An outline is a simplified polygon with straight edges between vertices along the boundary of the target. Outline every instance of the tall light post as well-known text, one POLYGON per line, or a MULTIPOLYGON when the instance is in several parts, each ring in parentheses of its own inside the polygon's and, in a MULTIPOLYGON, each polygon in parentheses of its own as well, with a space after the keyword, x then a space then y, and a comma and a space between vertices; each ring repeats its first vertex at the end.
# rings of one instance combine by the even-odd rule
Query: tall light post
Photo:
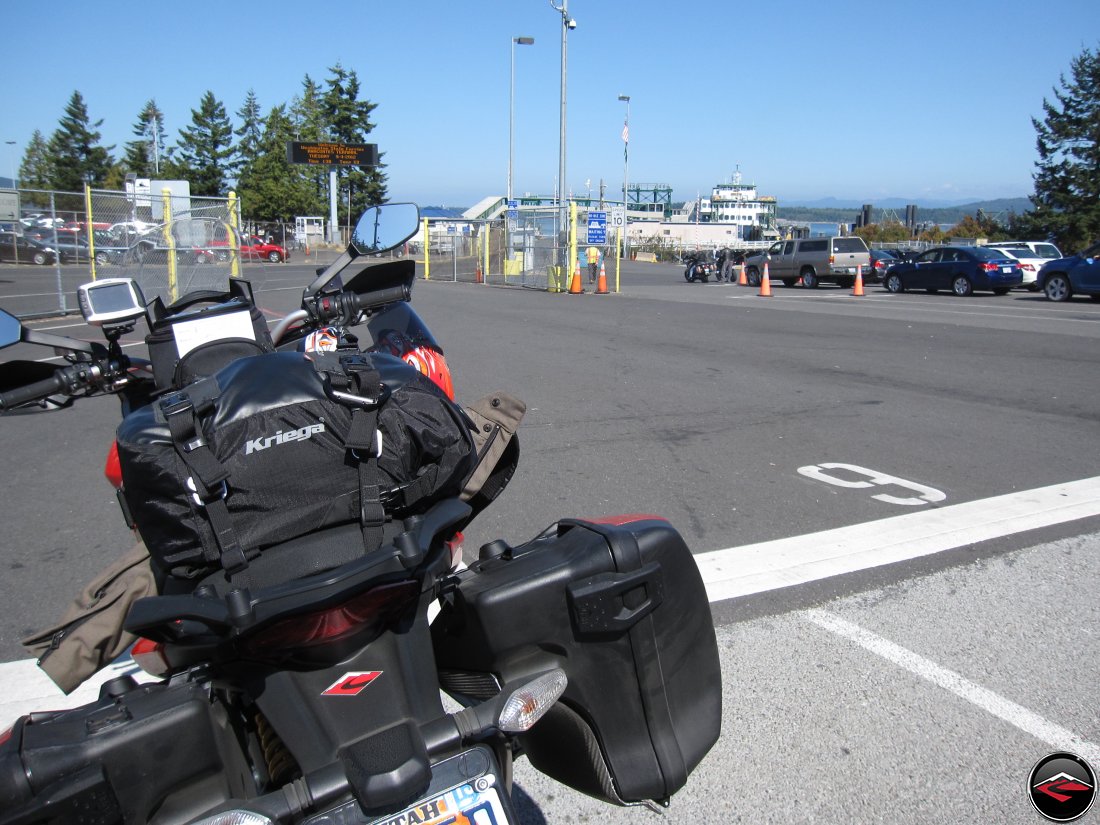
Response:
POLYGON ((16 188, 15 168, 16 168, 15 162, 16 150, 15 152, 16 141, 12 140, 6 140, 5 144, 13 148, 10 149, 11 155, 11 185, 12 189, 16 188))
POLYGON ((626 95, 620 94, 617 99, 626 103, 626 111, 622 136, 624 143, 624 180, 623 187, 624 209, 624 222, 623 233, 624 237, 623 250, 623 256, 627 258, 627 254, 629 245, 627 212, 628 208, 628 163, 629 129, 630 96, 626 95))
POLYGON ((512 210, 513 190, 514 125, 514 101, 515 45, 534 45, 534 37, 511 37, 511 44, 509 123, 509 158, 507 182, 505 234, 505 258, 510 260, 513 253, 510 228, 511 218, 507 216, 512 210))
POLYGON ((560 7, 550 0, 550 5, 561 14, 562 21, 561 42, 560 97, 559 169, 558 174, 558 205, 556 225, 556 237, 560 240, 562 227, 566 226, 567 221, 566 212, 566 92, 567 66, 567 33, 576 28, 577 22, 568 16, 568 0, 563 0, 560 7))

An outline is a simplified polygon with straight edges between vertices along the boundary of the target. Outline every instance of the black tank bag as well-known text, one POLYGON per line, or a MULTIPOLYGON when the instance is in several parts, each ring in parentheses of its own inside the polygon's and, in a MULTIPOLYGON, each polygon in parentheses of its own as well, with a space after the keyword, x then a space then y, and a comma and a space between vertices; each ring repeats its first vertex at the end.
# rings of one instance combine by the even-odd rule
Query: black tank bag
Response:
POLYGON ((265 316, 254 303, 250 282, 231 278, 230 290, 226 291, 199 290, 189 293, 166 307, 158 296, 152 301, 147 311, 150 332, 146 340, 157 390, 176 389, 213 374, 222 367, 239 358, 275 351, 265 316))
POLYGON ((407 363, 388 355, 275 352, 241 359, 125 418, 117 434, 126 501, 133 520, 150 551, 162 592, 186 590, 215 572, 234 582, 271 583, 335 566, 382 545, 390 519, 420 512, 441 498, 460 495, 477 459, 469 418, 429 380, 407 363))

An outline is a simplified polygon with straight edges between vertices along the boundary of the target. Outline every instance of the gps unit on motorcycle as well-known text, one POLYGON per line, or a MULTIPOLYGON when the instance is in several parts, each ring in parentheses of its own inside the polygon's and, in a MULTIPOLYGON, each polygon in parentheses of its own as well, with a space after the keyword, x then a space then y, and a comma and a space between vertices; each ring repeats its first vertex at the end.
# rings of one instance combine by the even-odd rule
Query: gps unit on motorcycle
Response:
POLYGON ((145 300, 138 285, 131 278, 107 278, 80 285, 78 289, 78 301, 83 316, 88 324, 99 326, 133 321, 145 314, 145 300))

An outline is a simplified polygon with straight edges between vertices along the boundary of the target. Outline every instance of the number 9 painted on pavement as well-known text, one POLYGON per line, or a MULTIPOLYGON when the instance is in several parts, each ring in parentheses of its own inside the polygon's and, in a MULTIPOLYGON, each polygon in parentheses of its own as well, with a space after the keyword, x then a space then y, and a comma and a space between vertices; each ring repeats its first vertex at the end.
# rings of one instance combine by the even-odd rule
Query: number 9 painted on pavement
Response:
POLYGON ((918 493, 919 497, 901 497, 882 493, 871 495, 875 500, 906 506, 919 506, 929 503, 936 503, 946 499, 946 494, 933 488, 888 474, 849 464, 833 462, 825 462, 817 465, 809 465, 798 468, 798 473, 810 478, 841 487, 857 489, 894 485, 908 489, 918 493), (825 471, 839 469, 867 477, 868 481, 852 481, 836 477, 825 471))

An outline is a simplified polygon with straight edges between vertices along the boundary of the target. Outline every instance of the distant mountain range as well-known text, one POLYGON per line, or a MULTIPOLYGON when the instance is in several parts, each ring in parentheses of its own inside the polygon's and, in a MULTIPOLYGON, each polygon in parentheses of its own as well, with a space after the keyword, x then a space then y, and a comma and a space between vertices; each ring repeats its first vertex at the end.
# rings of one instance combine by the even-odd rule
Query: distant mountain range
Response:
POLYGON ((855 222, 862 205, 869 202, 872 207, 872 222, 879 223, 885 218, 895 217, 904 221, 906 205, 916 202, 918 209, 918 221, 940 223, 955 223, 967 215, 976 215, 978 210, 991 217, 1003 216, 1011 212, 1019 214, 1032 209, 1031 201, 1025 197, 977 201, 949 202, 930 200, 925 201, 890 198, 875 202, 871 200, 860 202, 826 198, 813 201, 779 201, 776 212, 778 218, 791 221, 840 223, 855 222), (894 213, 884 216, 884 212, 894 213))
POLYGON ((1014 209, 1019 212, 1031 208, 1029 197, 1023 197, 996 199, 984 201, 975 201, 971 199, 946 200, 942 199, 910 199, 894 197, 876 200, 872 198, 862 200, 844 199, 829 197, 812 200, 793 200, 779 199, 780 205, 792 207, 839 209, 860 209, 863 204, 870 203, 876 209, 904 209, 907 205, 915 203, 919 208, 981 208, 985 211, 1001 211, 1005 209, 1014 209))

